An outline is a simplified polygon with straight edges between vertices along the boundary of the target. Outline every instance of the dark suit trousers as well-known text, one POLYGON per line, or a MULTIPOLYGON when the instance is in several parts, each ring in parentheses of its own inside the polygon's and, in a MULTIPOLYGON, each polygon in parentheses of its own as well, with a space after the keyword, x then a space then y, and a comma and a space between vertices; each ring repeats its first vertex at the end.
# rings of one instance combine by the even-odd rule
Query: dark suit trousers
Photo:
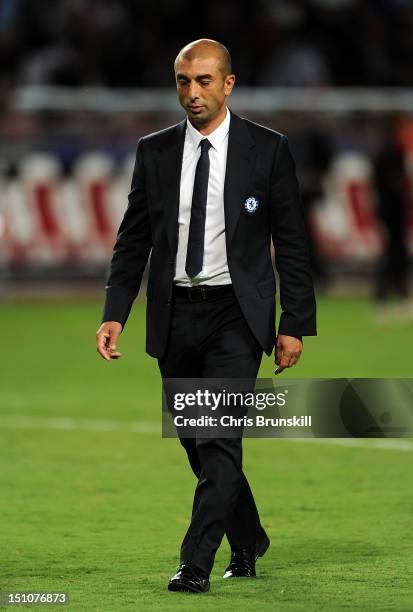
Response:
MULTIPOLYGON (((191 467, 198 479, 195 491, 190 525, 182 543, 180 560, 189 562, 209 575, 213 565, 215 554, 225 533, 232 548, 241 548, 253 544, 262 530, 255 502, 247 479, 242 470, 242 438, 179 438, 186 451, 191 467)), ((172 305, 172 318, 165 354, 158 362, 162 378, 247 378, 255 380, 260 366, 263 351, 247 325, 234 293, 223 296, 214 296, 206 300, 192 301, 180 296, 174 298, 172 305)))

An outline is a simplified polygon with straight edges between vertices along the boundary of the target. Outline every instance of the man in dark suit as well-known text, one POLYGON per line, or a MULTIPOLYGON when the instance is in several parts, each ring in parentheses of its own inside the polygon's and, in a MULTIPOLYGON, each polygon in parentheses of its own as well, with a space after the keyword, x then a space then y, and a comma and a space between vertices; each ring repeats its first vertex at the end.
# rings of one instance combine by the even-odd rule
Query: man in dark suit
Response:
MULTIPOLYGON (((315 303, 307 246, 294 162, 285 136, 241 118, 228 110, 226 102, 235 82, 228 50, 215 40, 203 39, 189 44, 180 51, 175 62, 175 77, 180 102, 188 115, 181 123, 139 139, 128 206, 118 233, 110 268, 102 324, 97 333, 97 350, 106 361, 120 357, 116 345, 140 286, 144 269, 151 251, 147 291, 146 352, 157 359, 162 378, 256 378, 264 351, 270 356, 276 343, 275 358, 279 371, 295 365, 302 351, 302 335, 316 335, 315 303), (270 252, 271 237, 274 242, 279 275, 282 312, 277 336, 275 330, 275 281, 270 252)), ((209 577, 217 548, 226 533, 231 547, 231 558, 224 577, 255 576, 255 562, 268 548, 269 540, 262 526, 250 487, 242 469, 242 438, 180 438, 197 479, 191 522, 182 544, 178 571, 169 581, 168 590, 202 592, 209 589, 209 577)))

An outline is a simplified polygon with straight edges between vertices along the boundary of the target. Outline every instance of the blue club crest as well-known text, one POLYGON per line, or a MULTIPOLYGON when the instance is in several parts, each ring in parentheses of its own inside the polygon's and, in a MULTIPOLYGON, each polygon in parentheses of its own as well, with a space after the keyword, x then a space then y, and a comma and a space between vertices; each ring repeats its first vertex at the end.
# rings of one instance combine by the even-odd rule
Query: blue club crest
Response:
POLYGON ((244 202, 244 209, 247 213, 251 214, 255 213, 258 209, 260 205, 260 201, 254 197, 250 195, 244 202))

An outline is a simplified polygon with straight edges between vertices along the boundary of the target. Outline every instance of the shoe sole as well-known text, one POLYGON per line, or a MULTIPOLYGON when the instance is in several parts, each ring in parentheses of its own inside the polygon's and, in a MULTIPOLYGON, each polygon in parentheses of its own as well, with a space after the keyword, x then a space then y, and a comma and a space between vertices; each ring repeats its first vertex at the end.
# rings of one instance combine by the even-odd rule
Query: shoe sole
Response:
POLYGON ((179 592, 198 593, 200 594, 209 591, 210 586, 208 585, 206 589, 204 590, 193 589, 188 587, 188 586, 181 583, 176 583, 172 584, 168 584, 168 590, 174 592, 179 592))
POLYGON ((235 574, 234 574, 227 576, 224 574, 222 578, 226 580, 231 579, 243 579, 241 578, 248 579, 257 577, 255 571, 254 574, 247 575, 243 575, 239 576, 235 574))

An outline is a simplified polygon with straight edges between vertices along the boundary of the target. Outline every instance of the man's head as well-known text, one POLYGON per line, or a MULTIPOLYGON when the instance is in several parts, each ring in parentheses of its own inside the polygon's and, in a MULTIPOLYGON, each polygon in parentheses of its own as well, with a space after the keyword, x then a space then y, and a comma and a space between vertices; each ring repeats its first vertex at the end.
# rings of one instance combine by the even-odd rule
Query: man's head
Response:
POLYGON ((224 45, 216 41, 208 39, 201 39, 190 43, 181 49, 176 58, 174 66, 177 89, 180 102, 192 123, 200 130, 204 128, 215 128, 225 116, 226 110, 226 99, 230 94, 235 82, 235 76, 232 71, 230 54, 224 45))

